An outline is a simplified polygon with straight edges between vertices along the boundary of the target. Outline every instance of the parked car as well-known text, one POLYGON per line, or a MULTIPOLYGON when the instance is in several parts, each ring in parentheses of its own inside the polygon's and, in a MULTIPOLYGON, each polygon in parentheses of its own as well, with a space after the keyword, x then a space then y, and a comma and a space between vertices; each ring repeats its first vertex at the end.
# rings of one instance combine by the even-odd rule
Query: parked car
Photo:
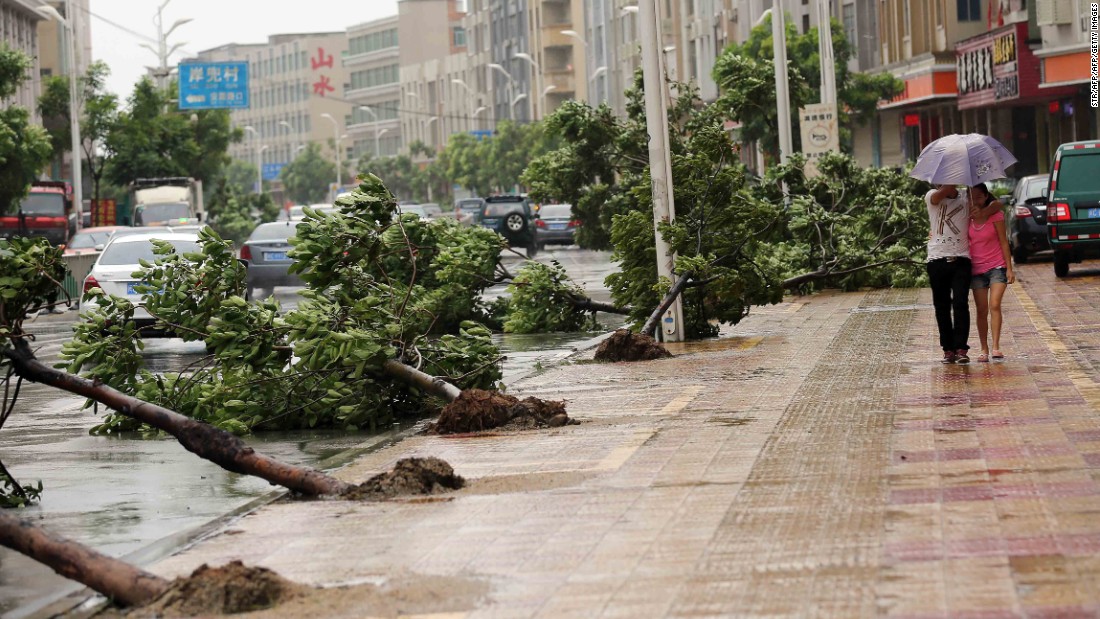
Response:
POLYGON ((428 221, 430 218, 427 212, 422 205, 416 204, 399 204, 397 207, 397 212, 403 214, 410 213, 415 214, 419 217, 421 221, 428 221))
POLYGON ((1050 249, 1046 223, 1047 215, 1047 195, 1050 177, 1049 173, 1023 177, 1016 185, 1012 195, 1004 201, 1009 208, 1006 219, 1006 229, 1014 260, 1018 263, 1025 263, 1031 254, 1050 249))
POLYGON ((546 245, 551 244, 571 245, 575 243, 575 233, 579 223, 572 215, 572 206, 568 204, 546 204, 541 207, 538 218, 535 222, 536 239, 540 250, 544 249, 546 245))
POLYGON ((524 196, 508 195, 485 197, 485 205, 480 222, 481 226, 495 231, 506 239, 510 247, 522 247, 526 249, 528 257, 533 257, 537 254, 538 248, 534 232, 536 216, 530 203, 524 196))
POLYGON ((1057 277, 1064 277, 1069 273, 1069 264, 1081 262, 1086 255, 1100 254, 1100 143, 1088 141, 1062 144, 1057 149, 1047 197, 1047 215, 1048 237, 1054 253, 1054 269, 1057 277))
POLYGON ((425 203, 420 205, 421 208, 425 213, 429 219, 435 219, 443 216, 443 211, 439 204, 433 203, 425 203))
POLYGON ((115 232, 128 227, 122 226, 85 227, 73 237, 63 251, 64 256, 98 253, 102 251, 115 232))
POLYGON ((480 217, 485 207, 485 201, 481 198, 466 198, 464 199, 456 200, 454 207, 454 216, 459 223, 465 225, 479 225, 480 217))
POLYGON ((301 221, 304 217, 304 205, 294 205, 282 211, 283 215, 278 218, 287 221, 301 221))
MULTIPOLYGON (((147 229, 138 233, 112 236, 83 282, 83 290, 85 294, 93 288, 100 288, 107 294, 128 299, 135 304, 134 321, 143 337, 173 337, 173 333, 152 329, 156 321, 144 308, 144 296, 134 288, 142 283, 132 275, 141 268, 140 261, 153 262, 157 257, 154 253, 153 239, 168 241, 178 253, 201 251, 198 234, 194 232, 173 232, 163 228, 147 229)), ((91 298, 82 300, 80 305, 82 313, 97 307, 97 302, 91 298)))
POLYGON ((256 288, 266 291, 263 296, 271 295, 277 286, 302 286, 303 282, 298 275, 289 273, 289 268, 295 261, 288 255, 293 246, 290 242, 296 235, 296 230, 299 223, 287 221, 259 224, 241 246, 239 258, 248 262, 246 285, 246 299, 252 299, 256 288))

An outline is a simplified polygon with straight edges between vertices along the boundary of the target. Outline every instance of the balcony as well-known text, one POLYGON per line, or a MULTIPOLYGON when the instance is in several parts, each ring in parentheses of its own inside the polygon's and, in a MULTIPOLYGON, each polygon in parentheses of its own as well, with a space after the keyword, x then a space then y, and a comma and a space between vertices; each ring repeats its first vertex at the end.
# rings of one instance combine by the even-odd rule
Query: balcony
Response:
POLYGON ((544 25, 541 31, 541 43, 543 48, 560 47, 571 47, 577 42, 574 38, 560 33, 563 30, 573 30, 571 22, 555 25, 544 25))

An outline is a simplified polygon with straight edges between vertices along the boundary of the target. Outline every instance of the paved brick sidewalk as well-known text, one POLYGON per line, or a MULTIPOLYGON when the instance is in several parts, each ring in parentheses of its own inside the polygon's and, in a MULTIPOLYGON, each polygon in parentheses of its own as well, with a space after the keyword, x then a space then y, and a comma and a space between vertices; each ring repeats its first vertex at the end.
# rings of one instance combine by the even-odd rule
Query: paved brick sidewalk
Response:
MULTIPOLYGON (((151 568, 170 577, 235 558, 274 569, 294 581, 320 585, 403 582, 392 594, 403 614, 457 617, 976 616, 1095 616, 1100 610, 1100 488, 1094 480, 1100 456, 1096 373, 1088 356, 1066 342, 1026 289, 1017 285, 1006 299, 1005 363, 948 366, 938 363, 929 293, 911 290, 818 295, 755 311, 724 340, 683 346, 675 359, 638 364, 567 363, 512 386, 513 392, 568 399, 571 413, 586 423, 555 430, 458 438, 415 437, 365 457, 338 474, 357 482, 410 455, 443 457, 471 482, 468 488, 443 498, 379 503, 279 502, 230 524, 225 531, 151 568)), ((315 616, 371 616, 371 608, 325 609, 315 616)), ((1072 301, 1062 287, 1044 308, 1072 301)), ((1079 303, 1091 302, 1088 286, 1081 286, 1079 303)))

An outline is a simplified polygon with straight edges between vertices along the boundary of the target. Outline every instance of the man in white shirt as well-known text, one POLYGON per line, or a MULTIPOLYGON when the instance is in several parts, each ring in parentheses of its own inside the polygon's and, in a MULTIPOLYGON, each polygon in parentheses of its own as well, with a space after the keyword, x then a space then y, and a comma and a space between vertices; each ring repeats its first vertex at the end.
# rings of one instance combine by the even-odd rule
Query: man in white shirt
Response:
POLYGON ((969 363, 968 350, 968 340, 970 325, 970 316, 968 299, 971 279, 971 263, 968 244, 969 206, 966 193, 951 185, 941 185, 925 194, 931 230, 927 251, 927 261, 926 265, 932 291, 940 344, 943 351, 943 363, 969 363))

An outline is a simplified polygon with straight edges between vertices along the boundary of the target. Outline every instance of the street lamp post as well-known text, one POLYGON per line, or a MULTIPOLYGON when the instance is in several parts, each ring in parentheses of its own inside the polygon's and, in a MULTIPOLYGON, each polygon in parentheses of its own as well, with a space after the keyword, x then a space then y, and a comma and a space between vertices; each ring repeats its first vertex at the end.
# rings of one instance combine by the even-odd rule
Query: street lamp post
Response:
POLYGON ((594 101, 595 103, 599 103, 599 90, 596 86, 596 81, 599 77, 607 72, 607 66, 601 66, 595 70, 590 78, 590 86, 595 92, 595 98, 591 94, 589 97, 590 101, 594 101))
POLYGON ((257 152, 258 166, 259 170, 258 175, 258 185, 259 191, 257 192, 262 194, 263 172, 263 154, 271 145, 263 145, 259 147, 257 152))
POLYGON ((380 137, 390 131, 387 129, 382 129, 381 131, 377 132, 375 136, 376 152, 376 159, 380 158, 379 141, 380 137))
POLYGON ((289 122, 284 120, 279 122, 279 125, 285 127, 292 133, 296 135, 297 132, 294 126, 289 122))
MULTIPOLYGON (((584 56, 584 65, 586 76, 585 84, 587 84, 589 80, 588 73, 588 51, 587 49, 588 45, 586 39, 577 32, 573 30, 561 30, 561 34, 575 39, 581 43, 584 56)), ((589 99, 591 101, 590 96, 589 99)))
POLYGON ((72 0, 66 0, 65 9, 68 19, 62 17, 56 9, 49 5, 42 5, 37 8, 39 12, 56 20, 64 28, 66 47, 66 60, 69 66, 69 106, 71 141, 71 177, 73 189, 73 208, 79 215, 83 208, 81 147, 79 93, 78 95, 79 78, 77 74, 76 55, 76 32, 72 0))
POLYGON ((539 108, 539 112, 536 116, 536 120, 544 118, 548 110, 546 102, 546 94, 550 89, 543 89, 543 77, 538 63, 534 60, 530 54, 524 52, 514 53, 513 58, 520 59, 525 61, 530 64, 535 74, 535 85, 534 92, 542 92, 541 102, 538 102, 539 108))
POLYGON ((472 115, 473 105, 473 101, 475 94, 471 88, 464 80, 457 78, 451 80, 453 84, 461 86, 466 90, 468 96, 467 99, 467 107, 466 111, 471 127, 473 123, 472 115))
POLYGON ((341 162, 340 145, 339 124, 331 114, 327 113, 322 113, 320 116, 327 119, 333 124, 334 136, 334 144, 336 164, 337 180, 336 179, 337 191, 342 184, 341 162))
POLYGON ((481 113, 489 109, 485 106, 480 106, 473 112, 472 117, 473 117, 472 122, 476 123, 476 120, 480 113, 481 113))
MULTIPOLYGON (((157 39, 158 45, 156 49, 146 43, 140 44, 157 55, 159 63, 157 76, 158 80, 158 87, 163 90, 166 86, 166 79, 169 73, 168 66, 168 60, 171 54, 181 47, 185 43, 178 43, 169 48, 167 44, 167 38, 176 28, 194 20, 190 18, 178 19, 166 32, 163 27, 163 10, 170 0, 164 0, 158 8, 154 22, 157 28, 157 39)), ((68 4, 72 0, 66 0, 68 4)))
MULTIPOLYGON (((511 102, 511 106, 514 110, 514 106, 522 100, 527 98, 527 94, 521 93, 515 97, 511 102)), ((512 115, 514 116, 514 111, 512 115)))
POLYGON ((259 141, 261 136, 258 130, 248 124, 242 128, 252 136, 253 148, 257 154, 258 179, 257 190, 257 194, 262 193, 262 159, 260 155, 259 141))
MULTIPOLYGON (((508 71, 501 65, 497 63, 489 63, 487 66, 491 69, 499 72, 507 78, 508 82, 508 100, 511 101, 514 96, 514 87, 515 85, 514 80, 508 71)), ((514 110, 510 104, 509 109, 509 119, 513 121, 515 120, 514 114, 514 110)))
POLYGON ((378 140, 378 132, 379 128, 377 115, 371 107, 363 105, 358 108, 367 112, 372 116, 373 124, 373 132, 375 135, 375 158, 378 159, 380 155, 378 140))

